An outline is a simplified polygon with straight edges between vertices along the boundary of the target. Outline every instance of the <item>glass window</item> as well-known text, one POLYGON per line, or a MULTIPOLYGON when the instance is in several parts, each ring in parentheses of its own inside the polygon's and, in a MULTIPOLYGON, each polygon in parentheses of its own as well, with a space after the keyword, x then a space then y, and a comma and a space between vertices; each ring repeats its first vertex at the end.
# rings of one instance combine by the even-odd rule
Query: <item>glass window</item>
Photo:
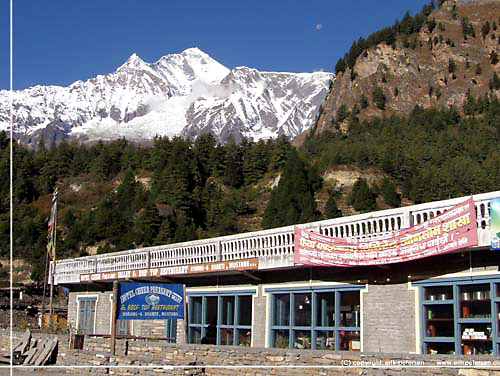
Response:
POLYGON ((294 345, 293 347, 297 349, 311 349, 311 331, 299 330, 294 330, 294 345))
POLYGON ((472 279, 460 280, 439 284, 426 285, 422 282, 422 303, 421 307, 422 329, 422 352, 429 354, 451 354, 462 355, 491 354, 498 355, 500 351, 500 331, 494 331, 500 324, 499 309, 500 300, 495 289, 498 283, 498 278, 476 280, 472 279))
POLYGON ((252 308, 252 296, 248 294, 246 295, 206 295, 197 296, 190 296, 188 302, 189 307, 188 328, 188 342, 193 343, 227 345, 231 345, 250 346, 252 332, 251 328, 252 308))
POLYGON ((216 296, 209 296, 211 297, 206 297, 206 307, 205 312, 206 320, 204 324, 214 327, 217 325, 218 309, 218 297, 216 296))
POLYGON ((360 336, 359 331, 340 331, 340 346, 342 351, 360 351, 361 348, 360 343, 360 336))
POLYGON ((271 346, 279 348, 314 349, 324 349, 354 351, 360 351, 360 288, 356 289, 321 290, 309 292, 276 293, 272 295, 272 307, 271 346))
POLYGON ((237 338, 238 342, 237 345, 246 347, 250 347, 251 345, 251 339, 252 333, 251 329, 236 329, 237 331, 237 338))
POLYGON ((294 326, 311 326, 311 314, 312 310, 311 303, 311 294, 294 294, 294 326))
POLYGON ((240 325, 244 325, 251 326, 252 322, 252 296, 248 295, 246 296, 239 296, 238 299, 238 324, 240 325))
POLYGON ((323 330, 317 332, 316 347, 317 349, 324 350, 335 350, 335 333, 333 330, 327 331, 323 331, 323 330))
POLYGON ((195 297, 191 299, 190 304, 191 311, 190 314, 190 319, 192 323, 201 324, 202 322, 202 298, 200 297, 195 297))
POLYGON ((235 298, 234 296, 230 296, 228 297, 222 297, 222 324, 227 325, 233 325, 234 323, 234 316, 235 298))
POLYGON ((359 292, 355 291, 344 291, 340 293, 340 317, 341 321, 340 326, 347 327, 359 327, 360 313, 360 296, 359 292))
POLYGON ((176 338, 177 326, 177 320, 175 319, 169 319, 171 320, 166 320, 166 326, 165 324, 166 330, 166 338, 168 338, 168 341, 171 342, 175 343, 176 338))
POLYGON ((274 318, 273 323, 277 326, 288 326, 290 323, 290 294, 275 294, 274 297, 274 318))
POLYGON ((223 345, 233 345, 234 335, 234 329, 230 328, 223 328, 219 331, 221 332, 220 339, 220 344, 223 345))
POLYGON ((465 285, 459 287, 460 297, 459 299, 460 303, 460 318, 487 318, 491 317, 490 285, 486 284, 478 284, 476 285, 465 285))
POLYGON ((198 344, 202 343, 201 342, 201 328, 197 327, 190 327, 189 330, 189 343, 198 344))
POLYGON ((317 293, 317 304, 318 308, 316 311, 316 325, 324 327, 324 326, 328 327, 335 326, 335 317, 334 310, 335 306, 334 303, 335 301, 334 296, 335 296, 333 292, 326 293, 317 293))
POLYGON ((289 348, 289 330, 285 330, 279 329, 273 331, 273 347, 280 348, 289 348))

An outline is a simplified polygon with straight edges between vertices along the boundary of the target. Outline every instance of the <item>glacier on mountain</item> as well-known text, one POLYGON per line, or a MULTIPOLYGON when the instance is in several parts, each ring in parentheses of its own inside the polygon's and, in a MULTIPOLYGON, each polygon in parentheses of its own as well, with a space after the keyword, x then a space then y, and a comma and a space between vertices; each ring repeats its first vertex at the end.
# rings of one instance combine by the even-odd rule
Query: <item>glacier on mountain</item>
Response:
MULTIPOLYGON (((245 67, 228 69, 197 48, 189 48, 181 53, 164 56, 150 65, 134 54, 113 73, 98 76, 86 81, 77 81, 67 87, 51 86, 38 86, 12 92, 14 134, 20 142, 36 145, 42 135, 46 142, 75 139, 83 141, 108 140, 124 137, 134 141, 150 140, 157 136, 181 136, 195 138, 200 134, 211 132, 221 143, 231 139, 238 141, 245 137, 255 140, 277 137, 281 135, 292 138, 313 126, 321 104, 328 92, 334 74, 321 72, 311 73, 291 73, 263 72, 245 67)), ((0 129, 10 129, 10 100, 8 91, 0 91, 0 129)))

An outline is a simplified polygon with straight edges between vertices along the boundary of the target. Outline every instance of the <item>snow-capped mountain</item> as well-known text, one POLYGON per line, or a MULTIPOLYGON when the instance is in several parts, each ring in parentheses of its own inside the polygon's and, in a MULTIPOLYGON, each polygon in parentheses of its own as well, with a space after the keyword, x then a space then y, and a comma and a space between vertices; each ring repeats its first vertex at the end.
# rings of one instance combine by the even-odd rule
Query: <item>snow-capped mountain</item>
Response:
MULTIPOLYGON (((37 144, 42 134, 46 142, 64 139, 74 139, 91 141, 99 139, 108 140, 123 137, 132 140, 151 140, 155 135, 172 136, 180 135, 193 138, 202 133, 211 132, 219 140, 223 142, 233 137, 238 142, 243 136, 255 140, 283 135, 292 138, 313 125, 333 77, 332 73, 285 73, 263 72, 244 67, 228 69, 197 48, 190 48, 179 54, 166 55, 150 65, 134 54, 114 72, 85 81, 76 81, 68 87, 50 86, 38 86, 13 92, 13 107, 14 133, 21 142, 37 144)), ((9 92, 0 90, 0 129, 10 129, 10 103, 9 92)))

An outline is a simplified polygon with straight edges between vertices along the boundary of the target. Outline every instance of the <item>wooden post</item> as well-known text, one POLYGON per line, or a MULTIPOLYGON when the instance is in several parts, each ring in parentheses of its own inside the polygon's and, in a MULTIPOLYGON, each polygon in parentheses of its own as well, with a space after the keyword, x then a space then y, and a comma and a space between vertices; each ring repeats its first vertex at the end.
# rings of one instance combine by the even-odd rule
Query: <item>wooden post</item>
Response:
POLYGON ((183 334, 183 338, 181 344, 176 337, 176 344, 179 345, 184 345, 188 343, 188 330, 189 326, 187 321, 188 317, 187 308, 188 310, 187 301, 186 285, 184 283, 183 288, 184 309, 183 320, 184 323, 183 328, 184 332, 183 334))
POLYGON ((116 320, 117 316, 118 294, 118 289, 119 285, 117 280, 113 281, 113 296, 111 312, 111 355, 113 356, 115 355, 116 339, 116 320))
POLYGON ((50 275, 49 277, 51 282, 50 283, 50 289, 49 308, 49 323, 50 325, 52 319, 53 305, 53 295, 55 278, 54 277, 56 264, 56 260, 54 258, 54 260, 50 265, 49 271, 50 275))

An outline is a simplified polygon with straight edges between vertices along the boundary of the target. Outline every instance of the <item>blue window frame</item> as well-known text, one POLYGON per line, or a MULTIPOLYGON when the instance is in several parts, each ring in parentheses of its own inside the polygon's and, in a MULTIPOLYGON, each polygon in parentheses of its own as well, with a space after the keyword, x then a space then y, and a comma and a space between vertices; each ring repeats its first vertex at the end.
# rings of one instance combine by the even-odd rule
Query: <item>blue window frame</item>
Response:
POLYGON ((320 288, 291 290, 275 289, 267 289, 266 291, 271 294, 271 320, 270 346, 279 348, 318 349, 328 349, 340 351, 360 351, 360 290, 364 287, 356 286, 336 288, 320 288))
POLYGON ((445 353, 463 355, 487 354, 500 355, 500 277, 486 277, 462 278, 416 282, 415 285, 419 286, 420 302, 421 333, 422 353, 433 354, 441 354, 445 353))
POLYGON ((188 294, 188 342, 198 344, 234 345, 237 346, 250 346, 252 331, 253 291, 244 292, 215 294, 206 293, 202 294, 188 294))
POLYGON ((171 319, 169 320, 165 320, 165 328, 166 330, 165 335, 167 339, 168 337, 170 343, 175 343, 176 341, 177 327, 177 320, 175 319, 171 319))

